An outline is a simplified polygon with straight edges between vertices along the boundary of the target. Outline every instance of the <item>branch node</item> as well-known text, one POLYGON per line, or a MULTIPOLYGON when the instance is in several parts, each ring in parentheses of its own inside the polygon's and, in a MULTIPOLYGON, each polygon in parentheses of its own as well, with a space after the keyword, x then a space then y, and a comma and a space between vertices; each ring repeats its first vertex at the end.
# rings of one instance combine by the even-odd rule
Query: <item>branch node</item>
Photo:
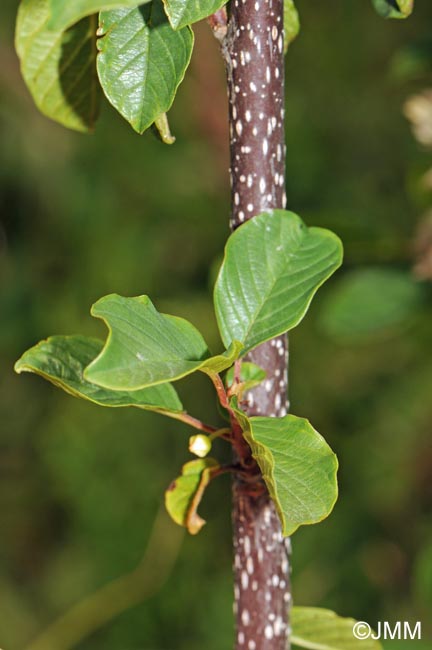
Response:
POLYGON ((227 30, 228 20, 226 7, 224 6, 213 14, 208 18, 208 22, 211 28, 216 39, 221 43, 223 42, 227 34, 227 30))

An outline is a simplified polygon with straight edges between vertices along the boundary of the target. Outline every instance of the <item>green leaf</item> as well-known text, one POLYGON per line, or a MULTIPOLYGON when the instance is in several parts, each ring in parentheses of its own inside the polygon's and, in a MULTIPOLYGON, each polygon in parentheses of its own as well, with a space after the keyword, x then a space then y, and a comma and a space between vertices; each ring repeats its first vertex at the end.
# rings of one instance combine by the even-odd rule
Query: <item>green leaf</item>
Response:
MULTIPOLYGON (((314 650, 382 650, 381 643, 370 638, 357 639, 354 633, 355 620, 350 618, 341 618, 331 610, 309 607, 293 607, 291 611, 291 619, 292 631, 291 642, 294 646, 314 650)), ((367 628, 360 625, 358 633, 367 633, 367 628)))
POLYGON ((205 490, 212 477, 212 475, 219 467, 217 461, 211 458, 205 458, 191 461, 185 464, 182 469, 182 475, 175 480, 166 491, 165 496, 165 504, 168 512, 172 519, 178 524, 187 528, 189 533, 193 534, 197 534, 206 522, 197 514, 197 509, 200 503, 205 490))
POLYGON ((173 30, 166 17, 160 0, 155 1, 137 8, 129 9, 125 8, 101 13, 99 30, 97 66, 100 81, 106 96, 110 102, 140 135, 159 118, 161 114, 169 110, 174 100, 177 89, 183 78, 190 61, 193 48, 193 33, 189 27, 177 31, 173 30))
POLYGON ((422 303, 424 287, 406 272, 390 269, 368 268, 352 271, 345 275, 333 289, 324 305, 321 320, 322 325, 327 334, 338 343, 361 343, 391 334, 410 321, 422 303))
POLYGON ((221 8, 226 2, 226 0, 163 0, 166 13, 173 28, 178 29, 194 23, 209 16, 221 8))
POLYGON ((71 129, 83 132, 91 131, 98 116, 100 92, 95 70, 96 48, 96 20, 94 16, 83 20, 73 27, 64 32, 62 30, 52 31, 48 29, 49 9, 48 0, 23 0, 19 8, 16 29, 16 48, 20 61, 23 78, 39 110, 48 117, 71 129))
POLYGON ((386 18, 391 18, 402 19, 410 16, 414 8, 414 0, 372 0, 374 6, 377 12, 382 16, 386 18))
MULTIPOLYGON (((266 377, 266 372, 262 368, 255 364, 250 362, 242 362, 240 369, 240 382, 243 392, 247 391, 255 387, 264 381, 266 377)), ((234 380, 234 369, 233 367, 228 370, 225 381, 227 386, 232 387, 234 380)))
POLYGON ((103 346, 102 341, 81 336, 53 336, 39 343, 24 353, 14 366, 17 373, 26 372, 36 373, 75 397, 82 398, 102 406, 115 407, 133 406, 148 410, 160 411, 181 412, 183 408, 175 390, 169 383, 141 390, 131 392, 107 390, 84 380, 83 373, 85 368, 100 352, 103 346))
POLYGON ((342 245, 338 237, 329 231, 319 228, 307 228, 298 216, 291 212, 276 210, 255 217, 238 228, 229 238, 226 246, 224 260, 216 282, 214 297, 217 318, 222 339, 227 347, 234 340, 242 341, 244 347, 243 354, 260 344, 295 327, 303 318, 316 291, 331 274, 340 266, 342 259, 342 245))
POLYGON ((178 379, 198 369, 209 356, 207 345, 198 330, 186 320, 157 312, 148 296, 126 298, 113 294, 104 297, 94 304, 91 311, 92 315, 102 319, 109 329, 109 335, 104 348, 100 354, 84 372, 86 379, 98 385, 117 390, 136 390, 147 386, 166 382, 171 379, 178 379))
POLYGON ((49 29, 64 30, 77 22, 84 17, 98 13, 103 10, 115 9, 125 7, 135 7, 139 4, 144 4, 147 0, 53 0, 49 0, 50 12, 49 29))
POLYGON ((300 22, 299 15, 294 3, 294 0, 284 0, 284 52, 286 53, 290 44, 297 36, 300 30, 300 22))
POLYGON ((220 372, 230 366, 238 356, 241 346, 235 343, 223 354, 211 357, 206 344, 198 330, 185 319, 158 313, 148 296, 127 298, 112 294, 101 299, 93 306, 91 314, 105 322, 109 330, 108 339, 101 353, 85 370, 84 375, 87 380, 100 386, 115 390, 135 390, 181 378, 195 371, 200 370, 207 373, 220 372))
POLYGON ((203 362, 203 363, 198 369, 208 374, 221 373, 232 365, 239 357, 243 349, 243 345, 238 341, 234 340, 226 351, 222 354, 211 357, 203 362))
POLYGON ((336 456, 324 439, 305 419, 290 415, 280 418, 255 417, 247 418, 245 414, 237 409, 233 400, 236 415, 243 430, 244 436, 251 448, 252 454, 259 466, 270 495, 274 501, 280 516, 284 535, 289 536, 302 525, 318 523, 328 516, 332 510, 338 496, 337 479, 338 460, 336 456))

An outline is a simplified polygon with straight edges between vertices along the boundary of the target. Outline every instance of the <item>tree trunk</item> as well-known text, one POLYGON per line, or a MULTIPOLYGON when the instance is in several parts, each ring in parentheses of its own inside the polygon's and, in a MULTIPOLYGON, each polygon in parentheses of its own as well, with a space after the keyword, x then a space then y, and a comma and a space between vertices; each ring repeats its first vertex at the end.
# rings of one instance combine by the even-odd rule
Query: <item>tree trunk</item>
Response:
MULTIPOLYGON (((235 228, 248 219, 268 209, 284 208, 286 203, 285 190, 283 5, 283 0, 233 0, 227 33, 222 42, 228 77, 232 198, 231 228, 235 228)), ((273 503, 266 490, 252 490, 250 485, 236 478, 233 485, 233 514, 236 635, 236 650, 287 650, 289 646, 289 606, 291 598, 290 589, 289 544, 282 536, 280 522, 273 503)), ((251 353, 247 358, 266 370, 267 380, 247 395, 247 411, 248 415, 283 416, 287 410, 287 336, 281 336, 263 345, 251 353)))

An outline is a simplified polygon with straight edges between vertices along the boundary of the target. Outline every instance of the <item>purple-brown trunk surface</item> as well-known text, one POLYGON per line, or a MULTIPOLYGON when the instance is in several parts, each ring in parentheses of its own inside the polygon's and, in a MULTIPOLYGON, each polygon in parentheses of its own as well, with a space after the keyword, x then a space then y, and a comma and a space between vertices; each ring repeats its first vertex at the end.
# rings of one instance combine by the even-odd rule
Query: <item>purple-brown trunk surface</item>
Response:
MULTIPOLYGON (((227 33, 222 45, 227 67, 229 102, 232 199, 231 228, 235 228, 248 219, 266 210, 285 207, 284 80, 283 23, 283 0, 233 0, 227 33)), ((289 542, 282 537, 280 522, 273 503, 265 490, 252 490, 251 485, 236 479, 233 486, 233 511, 236 634, 236 650, 287 650, 289 643, 290 570, 289 563, 289 542)), ((261 346, 249 354, 248 358, 266 370, 267 380, 247 395, 248 415, 283 416, 287 411, 287 337, 281 336, 261 346)))

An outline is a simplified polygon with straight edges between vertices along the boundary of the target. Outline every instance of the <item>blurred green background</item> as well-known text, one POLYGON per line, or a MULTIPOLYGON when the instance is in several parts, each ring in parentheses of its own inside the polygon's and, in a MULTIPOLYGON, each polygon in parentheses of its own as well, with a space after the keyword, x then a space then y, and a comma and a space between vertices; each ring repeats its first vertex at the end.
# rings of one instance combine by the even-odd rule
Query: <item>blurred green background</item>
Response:
MULTIPOLYGON (((138 136, 105 104, 95 135, 85 137, 60 128, 37 113, 21 80, 12 44, 16 1, 2 0, 0 32, 0 646, 5 650, 24 650, 49 624, 96 591, 96 608, 84 604, 67 632, 93 627, 101 613, 109 620, 75 647, 85 650, 225 650, 233 645, 229 480, 212 485, 201 510, 209 523, 197 538, 184 538, 160 512, 164 490, 187 459, 187 427, 141 411, 105 409, 70 398, 34 376, 14 376, 13 363, 28 346, 52 333, 105 334, 103 326, 89 316, 90 304, 105 293, 150 294, 161 310, 189 317, 217 351, 219 344, 211 305, 211 287, 228 231, 226 104, 222 62, 206 25, 198 26, 198 44, 189 73, 169 117, 178 142, 170 149, 150 135, 138 136), (97 590, 135 569, 153 538, 141 570, 101 595, 97 590), (118 616, 109 615, 130 595, 139 602, 118 616)), ((293 412, 309 418, 339 454, 341 496, 332 516, 321 525, 302 529, 293 538, 293 585, 296 604, 323 606, 368 622, 423 621, 424 640, 431 636, 432 574, 431 476, 432 472, 431 229, 426 213, 432 202, 431 184, 424 175, 432 164, 431 149, 415 141, 402 110, 406 98, 432 84, 432 4, 421 0, 411 20, 386 22, 376 15, 367 0, 330 0, 324 3, 297 0, 303 27, 287 58, 287 185, 289 206, 309 223, 334 229, 345 241, 346 265, 319 294, 303 324, 291 336, 290 398, 293 412)), ((193 378, 179 384, 183 400, 193 413, 217 420, 212 390, 205 378, 193 378)), ((430 648, 430 642, 390 642, 387 648, 430 648)), ((53 636, 36 650, 60 650, 60 639, 53 636)))

